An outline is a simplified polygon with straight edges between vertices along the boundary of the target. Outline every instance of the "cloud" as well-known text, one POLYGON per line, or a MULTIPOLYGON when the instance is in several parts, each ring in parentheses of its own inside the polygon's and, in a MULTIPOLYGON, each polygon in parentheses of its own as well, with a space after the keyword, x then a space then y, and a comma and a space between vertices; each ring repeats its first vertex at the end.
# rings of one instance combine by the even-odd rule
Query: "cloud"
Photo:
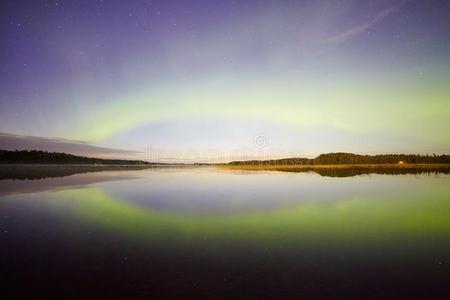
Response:
POLYGON ((55 138, 42 137, 18 135, 5 133, 0 133, 0 149, 9 150, 14 150, 16 149, 21 150, 25 149, 34 150, 41 150, 55 152, 63 152, 78 155, 101 157, 131 157, 142 153, 137 151, 118 149, 102 147, 96 146, 86 142, 55 138))
POLYGON ((348 28, 322 41, 322 43, 327 44, 338 44, 346 41, 352 38, 361 34, 374 26, 379 22, 390 15, 398 11, 411 0, 404 0, 399 2, 394 5, 387 7, 379 11, 367 21, 357 24, 350 28, 348 28))

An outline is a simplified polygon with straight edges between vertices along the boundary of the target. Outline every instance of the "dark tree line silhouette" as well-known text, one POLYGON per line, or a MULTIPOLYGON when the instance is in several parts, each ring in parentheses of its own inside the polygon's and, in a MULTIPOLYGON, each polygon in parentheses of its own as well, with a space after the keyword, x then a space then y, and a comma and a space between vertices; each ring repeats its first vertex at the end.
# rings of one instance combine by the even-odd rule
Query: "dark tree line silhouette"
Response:
MULTIPOLYGON (((400 163, 411 164, 450 164, 450 155, 444 155, 396 154, 368 155, 362 155, 350 153, 339 152, 335 153, 330 153, 322 154, 313 159, 305 158, 291 158, 268 160, 235 161, 228 163, 231 165, 331 165, 354 164, 396 164, 400 163)), ((138 160, 130 160, 108 159, 93 158, 80 156, 64 153, 33 150, 18 150, 12 151, 4 150, 0 150, 0 164, 84 164, 117 165, 148 165, 152 163, 138 160)))
POLYGON ((400 154, 365 155, 354 154, 352 153, 336 152, 338 153, 331 153, 321 154, 314 159, 302 158, 292 158, 269 160, 234 161, 229 163, 231 165, 329 165, 352 164, 397 164, 401 163, 412 164, 450 164, 450 155, 440 155, 400 154))
POLYGON ((440 155, 432 154, 434 155, 404 154, 393 154, 371 155, 361 155, 350 153, 344 153, 332 153, 322 154, 315 158, 313 161, 314 164, 394 164, 402 162, 402 163, 415 164, 450 164, 450 155, 440 155))
POLYGON ((93 158, 73 155, 64 153, 33 150, 18 150, 12 151, 4 150, 0 150, 0 164, 89 164, 112 165, 145 165, 150 163, 144 161, 132 160, 107 159, 93 158))

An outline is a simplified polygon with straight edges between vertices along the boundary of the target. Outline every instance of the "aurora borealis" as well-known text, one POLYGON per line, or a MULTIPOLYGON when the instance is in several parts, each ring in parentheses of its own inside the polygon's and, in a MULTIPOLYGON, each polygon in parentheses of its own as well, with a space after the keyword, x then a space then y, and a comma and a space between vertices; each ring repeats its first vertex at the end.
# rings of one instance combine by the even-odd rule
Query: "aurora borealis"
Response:
POLYGON ((254 136, 263 135, 268 141, 263 154, 312 156, 322 152, 345 151, 364 153, 396 152, 413 153, 449 153, 450 146, 450 1, 431 0, 355 1, 139 1, 23 1, 3 0, 0 5, 1 23, 0 74, 0 133, 80 141, 100 147, 144 152, 149 145, 158 151, 213 155, 218 151, 230 154, 255 152, 254 136))

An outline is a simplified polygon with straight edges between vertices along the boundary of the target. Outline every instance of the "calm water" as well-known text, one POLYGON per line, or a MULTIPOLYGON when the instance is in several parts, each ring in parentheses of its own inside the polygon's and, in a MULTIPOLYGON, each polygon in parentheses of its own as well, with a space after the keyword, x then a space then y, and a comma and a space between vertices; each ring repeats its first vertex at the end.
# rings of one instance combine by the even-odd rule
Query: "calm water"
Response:
POLYGON ((343 177, 322 176, 315 173, 249 172, 219 170, 214 168, 165 168, 140 170, 115 170, 65 175, 58 173, 54 177, 38 176, 33 180, 3 176, 0 182, 0 285, 2 294, 11 296, 26 292, 65 298, 107 298, 256 299, 316 298, 347 299, 413 299, 450 299, 450 175, 430 173, 422 174, 382 175, 378 174, 343 177))

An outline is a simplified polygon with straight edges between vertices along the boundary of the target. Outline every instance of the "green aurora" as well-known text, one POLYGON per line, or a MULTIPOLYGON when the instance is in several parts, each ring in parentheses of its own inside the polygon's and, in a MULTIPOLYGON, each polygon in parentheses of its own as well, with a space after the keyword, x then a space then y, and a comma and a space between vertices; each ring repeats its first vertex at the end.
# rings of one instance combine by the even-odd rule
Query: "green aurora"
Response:
POLYGON ((112 197, 99 188, 82 188, 66 190, 52 193, 53 203, 68 203, 77 216, 107 229, 130 237, 144 240, 151 243, 161 239, 168 239, 179 243, 188 242, 199 247, 204 243, 212 243, 217 241, 249 243, 261 246, 287 239, 296 243, 318 240, 325 240, 343 243, 348 242, 363 242, 373 240, 381 241, 394 239, 399 240, 419 238, 436 235, 450 235, 450 201, 450 188, 441 186, 419 192, 415 191, 376 198, 360 198, 343 199, 329 204, 309 202, 291 207, 284 207, 267 211, 234 214, 219 216, 203 216, 157 211, 137 206, 122 199, 112 197))

